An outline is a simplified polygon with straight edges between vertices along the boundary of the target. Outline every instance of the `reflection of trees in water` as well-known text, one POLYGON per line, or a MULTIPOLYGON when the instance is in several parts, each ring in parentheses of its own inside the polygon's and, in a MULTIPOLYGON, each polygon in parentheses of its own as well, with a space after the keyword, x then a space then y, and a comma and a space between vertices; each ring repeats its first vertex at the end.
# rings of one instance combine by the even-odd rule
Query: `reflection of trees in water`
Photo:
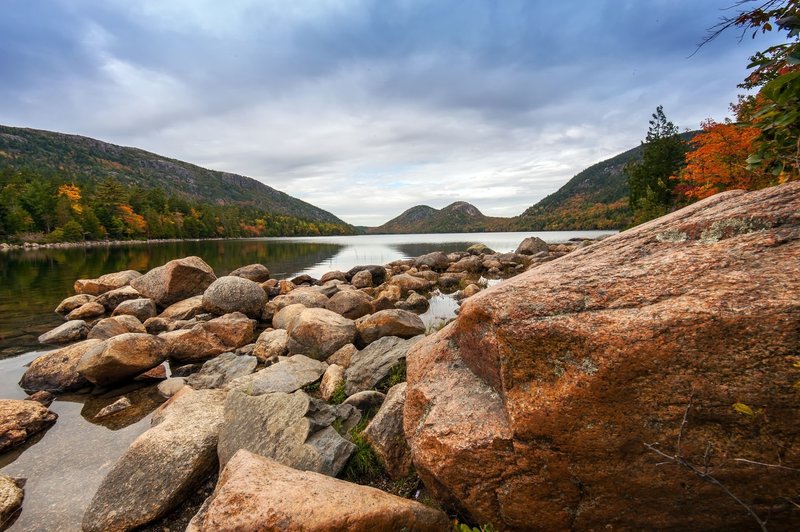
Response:
POLYGON ((407 257, 415 257, 436 251, 441 251, 445 253, 463 251, 476 242, 451 242, 447 243, 422 243, 394 244, 390 246, 407 257))
POLYGON ((246 264, 263 263, 273 272, 289 275, 311 267, 336 255, 344 247, 339 244, 248 240, 223 241, 190 241, 131 245, 127 246, 34 250, 23 252, 0 253, 0 351, 0 358, 8 349, 23 346, 33 348, 37 346, 36 336, 63 322, 52 311, 62 299, 74 294, 73 285, 78 278, 94 278, 106 273, 130 269, 143 272, 177 258, 193 255, 201 256, 220 276, 246 264))

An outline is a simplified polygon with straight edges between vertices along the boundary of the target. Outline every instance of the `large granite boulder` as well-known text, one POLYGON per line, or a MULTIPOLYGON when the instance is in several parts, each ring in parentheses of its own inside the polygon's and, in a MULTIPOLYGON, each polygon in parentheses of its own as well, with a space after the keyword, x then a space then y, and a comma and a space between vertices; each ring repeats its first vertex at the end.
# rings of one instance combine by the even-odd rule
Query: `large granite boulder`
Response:
POLYGON ((203 295, 198 295, 174 303, 170 305, 161 312, 158 317, 171 320, 189 320, 204 312, 202 303, 203 295))
POLYGON ((447 255, 441 251, 437 251, 417 257, 414 262, 415 266, 418 268, 422 266, 427 266, 432 270, 443 271, 447 269, 450 263, 447 255))
POLYGON ((166 358, 166 346, 164 340, 158 337, 144 333, 125 333, 108 339, 88 350, 82 357, 77 366, 77 371, 94 385, 107 386, 138 375, 162 363, 166 358))
POLYGON ((99 320, 92 328, 88 335, 88 339, 94 339, 105 340, 115 336, 127 333, 145 333, 147 332, 143 324, 136 317, 128 315, 121 315, 99 320))
POLYGON ((148 319, 157 316, 157 308, 154 301, 148 298, 140 298, 138 299, 126 300, 117 305, 113 311, 112 316, 125 315, 133 316, 143 323, 148 319))
POLYGON ((375 488, 354 484, 309 471, 300 471, 241 449, 230 460, 221 475, 213 495, 209 497, 189 524, 186 532, 216 532, 222 530, 299 530, 311 532, 346 531, 355 532, 369 532, 385 530, 410 530, 422 532, 440 532, 452 529, 447 514, 416 502, 386 493, 375 488))
POLYGON ((543 252, 547 253, 549 249, 548 244, 540 238, 536 237, 526 237, 519 245, 515 251, 516 254, 529 255, 534 255, 543 252))
POLYGON ((97 296, 112 290, 117 289, 129 284, 135 279, 142 277, 139 272, 132 270, 125 270, 127 271, 116 272, 103 275, 96 279, 79 279, 74 284, 74 289, 77 294, 87 294, 97 296))
POLYGON ((315 382, 323 375, 328 367, 326 363, 315 360, 302 355, 296 355, 288 358, 282 358, 276 363, 254 373, 234 379, 225 387, 229 389, 237 389, 254 396, 276 392, 290 393, 315 382))
POLYGON ((354 320, 372 312, 372 298, 360 290, 347 290, 338 292, 332 296, 326 304, 325 308, 350 319, 354 320))
POLYGON ((78 372, 77 368, 81 359, 88 351, 101 344, 101 340, 87 340, 45 353, 32 361, 19 382, 19 386, 28 393, 40 391, 46 391, 52 393, 64 393, 79 390, 92 384, 78 372))
POLYGON ((69 312, 66 316, 66 320, 90 320, 104 315, 106 311, 104 306, 95 301, 91 301, 80 306, 69 312))
POLYGON ((407 383, 403 382, 390 388, 379 410, 362 433, 389 475, 396 479, 407 477, 413 469, 410 450, 406 441, 403 429, 403 411, 405 403, 407 383))
POLYGON ((120 303, 141 298, 141 295, 132 286, 127 285, 120 288, 108 291, 97 297, 96 302, 101 304, 110 312, 114 310, 120 303))
POLYGON ((262 332, 257 339, 254 346, 252 354, 257 358, 259 362, 265 363, 281 356, 285 356, 288 352, 288 335, 286 330, 282 329, 275 329, 262 332))
POLYGON ((238 268, 230 272, 229 276, 240 277, 258 283, 262 283, 270 279, 270 272, 268 268, 262 264, 255 263, 238 268))
POLYGON ((359 339, 364 344, 369 344, 382 337, 393 336, 404 338, 410 338, 425 333, 425 326, 420 317, 409 311, 398 309, 390 309, 377 312, 371 315, 365 316, 356 321, 359 339))
POLYGON ((334 312, 320 308, 309 308, 297 315, 289 324, 287 329, 288 337, 288 354, 302 354, 318 360, 324 360, 343 346, 354 341, 356 334, 356 326, 353 321, 334 312))
POLYGON ((407 296, 410 291, 420 292, 430 289, 432 285, 431 282, 424 278, 415 276, 405 273, 401 274, 395 275, 389 280, 390 284, 398 287, 401 291, 401 296, 407 296))
POLYGON ((275 460, 287 466, 306 471, 313 471, 333 476, 340 473, 356 446, 343 438, 331 425, 335 423, 352 426, 361 416, 354 407, 343 405, 329 405, 300 391, 289 394, 279 392, 257 396, 251 396, 237 390, 228 393, 225 403, 225 419, 220 431, 218 450, 220 466, 224 467, 240 448, 275 460))
POLYGON ((238 311, 252 318, 260 318, 264 305, 268 299, 265 291, 258 283, 242 277, 232 276, 226 276, 216 279, 205 291, 202 299, 204 310, 219 315, 238 311))
POLYGON ((48 428, 55 422, 58 416, 36 401, 5 399, 0 399, 0 453, 19 445, 35 434, 48 428))
POLYGON ((797 516, 784 497, 796 495, 798 471, 753 465, 734 458, 769 464, 800 464, 800 426, 797 422, 797 370, 792 368, 800 341, 800 181, 755 192, 728 191, 537 267, 466 300, 455 322, 416 345, 408 354, 408 384, 403 423, 418 474, 438 499, 469 513, 475 522, 493 524, 496 529, 663 529, 728 530, 757 528, 754 518, 710 478, 744 499, 750 509, 776 529, 796 528, 797 516))
POLYGON ((300 303, 295 303, 283 307, 275 313, 272 319, 272 324, 275 329, 287 329, 291 321, 298 315, 308 307, 300 303))
POLYGON ((404 339, 393 336, 385 336, 372 343, 364 349, 353 354, 345 374, 347 395, 349 395, 372 388, 389 375, 393 369, 404 361, 410 348, 422 338, 421 336, 408 339, 404 339))
POLYGON ((127 531, 135 529, 164 515, 180 503, 217 468, 216 448, 223 412, 225 393, 217 390, 194 391, 186 386, 154 414, 151 428, 138 437, 113 466, 100 485, 84 515, 82 529, 87 532, 127 531))
POLYGON ((39 343, 55 345, 73 342, 85 339, 89 333, 89 327, 84 320, 71 320, 39 336, 38 339, 39 343))
POLYGON ((232 351, 252 342, 255 337, 255 321, 248 318, 243 314, 235 312, 204 322, 196 324, 187 329, 182 329, 166 332, 158 335, 166 341, 168 357, 175 361, 185 363, 204 361, 225 352, 232 351))
POLYGON ((142 276, 132 280, 130 284, 143 296, 152 299, 158 306, 165 307, 194 296, 201 295, 216 278, 212 268, 200 258, 195 256, 172 260, 162 266, 154 268, 142 276))
POLYGON ((200 370, 186 378, 186 383, 194 389, 208 389, 219 388, 239 377, 251 374, 256 368, 258 361, 254 356, 243 355, 239 356, 234 353, 228 352, 220 355, 204 363, 200 370))

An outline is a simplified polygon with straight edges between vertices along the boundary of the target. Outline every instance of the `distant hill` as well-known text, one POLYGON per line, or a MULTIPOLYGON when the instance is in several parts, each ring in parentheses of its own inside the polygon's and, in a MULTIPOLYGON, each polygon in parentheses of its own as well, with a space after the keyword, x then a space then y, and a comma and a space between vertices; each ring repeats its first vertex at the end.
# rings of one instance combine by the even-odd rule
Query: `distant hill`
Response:
MULTIPOLYGON (((527 209, 513 221, 516 230, 564 230, 595 229, 621 229, 630 225, 632 218, 632 212, 628 204, 629 191, 626 177, 623 171, 628 162, 641 158, 642 148, 641 145, 593 165, 578 173, 557 191, 527 209)), ((693 131, 680 134, 686 142, 700 131, 693 131)))
POLYGON ((466 202, 458 201, 438 210, 426 205, 421 205, 410 208, 395 218, 378 227, 366 228, 366 232, 371 234, 443 233, 452 232, 475 232, 507 230, 511 219, 485 216, 474 206, 466 202))
POLYGON ((119 146, 83 136, 31 129, 0 126, 0 169, 27 169, 49 174, 60 172, 79 182, 98 181, 111 177, 123 185, 150 189, 159 188, 170 196, 175 195, 202 203, 223 206, 237 206, 317 222, 327 222, 352 229, 349 225, 330 213, 251 178, 240 175, 203 168, 193 164, 165 157, 135 148, 119 146))

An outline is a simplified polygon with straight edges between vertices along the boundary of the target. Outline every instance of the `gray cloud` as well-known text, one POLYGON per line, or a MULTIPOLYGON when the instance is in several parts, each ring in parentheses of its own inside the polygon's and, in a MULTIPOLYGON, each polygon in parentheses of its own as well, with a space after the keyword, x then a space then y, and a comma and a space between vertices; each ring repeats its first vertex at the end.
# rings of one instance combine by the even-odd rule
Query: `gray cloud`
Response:
POLYGON ((120 144, 132 145, 213 168, 250 175, 337 214, 350 223, 376 225, 421 202, 438 208, 458 199, 470 201, 489 215, 513 216, 556 189, 584 167, 636 145, 644 135, 650 113, 661 103, 675 124, 694 129, 705 116, 723 117, 745 72, 747 57, 771 41, 736 43, 735 34, 727 35, 687 59, 727 1, 582 2, 374 0, 287 2, 188 0, 163 1, 7 0, 0 5, 0 123, 84 134, 120 144))

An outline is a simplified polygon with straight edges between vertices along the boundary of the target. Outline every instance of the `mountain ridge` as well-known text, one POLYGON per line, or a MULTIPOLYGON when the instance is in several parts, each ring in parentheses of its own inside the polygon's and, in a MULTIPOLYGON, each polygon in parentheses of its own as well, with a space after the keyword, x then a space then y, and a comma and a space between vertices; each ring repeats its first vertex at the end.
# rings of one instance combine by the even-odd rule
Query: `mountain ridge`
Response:
POLYGON ((26 168, 73 173, 83 179, 96 180, 112 177, 123 184, 148 189, 163 187, 188 199, 200 200, 217 205, 233 205, 258 208, 268 212, 314 221, 351 226, 331 213, 248 176, 204 168, 195 164, 164 156, 138 148, 123 146, 80 135, 0 125, 0 169, 9 167, 13 169, 26 168))

